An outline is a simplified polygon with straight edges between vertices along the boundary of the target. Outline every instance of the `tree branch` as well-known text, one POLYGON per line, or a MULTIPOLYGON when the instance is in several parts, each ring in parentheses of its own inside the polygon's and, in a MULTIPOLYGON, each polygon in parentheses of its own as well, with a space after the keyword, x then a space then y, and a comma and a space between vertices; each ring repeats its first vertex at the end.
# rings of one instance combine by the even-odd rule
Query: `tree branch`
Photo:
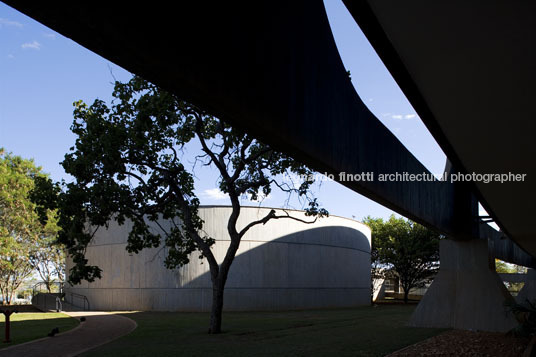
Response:
POLYGON ((196 123, 195 127, 196 127, 195 131, 197 135, 202 146, 204 152, 209 156, 216 166, 220 172, 225 181, 229 184, 231 183, 230 177, 227 171, 225 166, 218 158, 210 149, 207 144, 202 131, 202 119, 199 114, 194 112, 194 116, 196 117, 196 123))
POLYGON ((182 211, 185 216, 184 218, 184 222, 189 233, 201 250, 203 254, 207 259, 209 263, 211 270, 211 274, 213 279, 218 276, 219 270, 219 266, 211 250, 209 245, 201 238, 194 227, 193 227, 191 222, 192 218, 192 213, 188 202, 185 200, 181 190, 175 183, 171 183, 171 187, 175 192, 182 211))
POLYGON ((273 208, 266 216, 261 219, 252 222, 247 225, 241 230, 239 234, 240 238, 251 228, 257 225, 261 224, 265 224, 272 219, 291 219, 303 223, 308 224, 312 224, 316 222, 318 217, 317 217, 312 221, 308 221, 295 217, 291 216, 288 212, 284 210, 285 215, 276 215, 276 212, 273 208))

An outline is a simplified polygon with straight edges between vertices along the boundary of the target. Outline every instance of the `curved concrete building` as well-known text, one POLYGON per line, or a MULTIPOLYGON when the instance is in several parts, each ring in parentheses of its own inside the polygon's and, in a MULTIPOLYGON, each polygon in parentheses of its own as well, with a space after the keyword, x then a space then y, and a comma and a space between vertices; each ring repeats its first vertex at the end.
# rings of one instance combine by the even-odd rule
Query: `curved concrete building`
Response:
MULTIPOLYGON (((254 227, 243 238, 238 252, 230 271, 225 291, 224 310, 274 310, 355 306, 370 304, 370 229, 361 222, 334 216, 317 220, 314 224, 307 224, 289 219, 270 220, 267 224, 254 227)), ((138 254, 129 254, 125 249, 130 223, 120 226, 113 222, 108 229, 100 228, 86 254, 90 264, 99 266, 103 270, 102 279, 66 288, 66 291, 84 295, 89 299, 91 310, 106 310, 209 311, 211 305, 212 291, 208 263, 198 258, 199 254, 193 253, 189 264, 179 269, 169 270, 164 267, 163 260, 167 252, 165 248, 147 249, 138 254)), ((222 260, 229 243, 226 228, 231 207, 207 206, 200 208, 200 216, 205 221, 204 230, 217 241, 212 248, 218 261, 222 260)), ((269 208, 242 207, 239 227, 264 216, 269 212, 269 208)), ((288 211, 291 215, 310 220, 302 211, 288 211)))

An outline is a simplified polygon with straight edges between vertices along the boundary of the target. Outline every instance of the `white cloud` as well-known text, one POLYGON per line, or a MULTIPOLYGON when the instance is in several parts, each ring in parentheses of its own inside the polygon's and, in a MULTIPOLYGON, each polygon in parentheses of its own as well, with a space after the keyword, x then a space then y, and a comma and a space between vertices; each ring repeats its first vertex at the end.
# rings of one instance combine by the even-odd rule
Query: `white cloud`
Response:
POLYGON ((34 40, 33 42, 29 43, 25 43, 20 46, 24 49, 27 49, 40 50, 41 46, 42 45, 38 42, 34 40))
POLYGON ((57 38, 56 37, 56 34, 52 33, 46 33, 42 35, 46 38, 53 39, 57 38))
MULTIPOLYGON (((220 190, 219 188, 215 188, 211 189, 208 189, 204 190, 202 195, 206 198, 208 199, 217 200, 225 200, 229 199, 228 195, 220 190)), ((242 195, 241 199, 248 202, 259 202, 271 199, 270 195, 266 196, 265 197, 261 190, 258 194, 257 196, 257 200, 252 200, 250 195, 242 195)))
POLYGON ((391 117, 393 119, 399 120, 406 119, 412 119, 416 117, 418 115, 414 114, 392 114, 391 117))
POLYGON ((16 57, 12 54, 10 54, 6 57, 9 59, 13 59, 16 57))
POLYGON ((271 199, 271 197, 270 195, 266 196, 261 192, 263 191, 259 191, 257 195, 257 199, 256 200, 252 200, 250 194, 242 198, 246 200, 246 201, 253 202, 260 202, 271 199))
POLYGON ((210 199, 217 200, 224 200, 228 198, 228 196, 218 188, 214 188, 212 189, 208 189, 204 190, 204 196, 210 199))
POLYGON ((22 28, 23 26, 24 25, 18 22, 3 18, 0 18, 0 28, 4 26, 9 26, 13 27, 22 28))

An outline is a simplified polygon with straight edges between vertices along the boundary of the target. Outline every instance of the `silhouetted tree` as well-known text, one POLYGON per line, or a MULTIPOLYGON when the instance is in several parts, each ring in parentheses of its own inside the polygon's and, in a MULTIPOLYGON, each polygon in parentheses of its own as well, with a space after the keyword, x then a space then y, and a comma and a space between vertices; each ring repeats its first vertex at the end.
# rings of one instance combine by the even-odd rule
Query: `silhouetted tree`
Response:
POLYGON ((260 195, 268 196, 275 187, 289 194, 295 193, 306 202, 306 215, 316 217, 327 215, 311 194, 310 188, 313 183, 313 171, 290 157, 262 143, 246 133, 138 77, 134 77, 127 83, 116 82, 113 93, 114 101, 110 107, 99 99, 89 106, 80 101, 75 103, 73 132, 77 137, 75 145, 62 163, 65 171, 73 176, 75 181, 66 185, 66 190, 60 201, 61 215, 60 224, 63 229, 60 234, 61 242, 66 245, 75 265, 70 274, 70 281, 77 283, 84 279, 90 281, 100 277, 100 268, 88 265, 83 252, 97 229, 87 230, 88 225, 94 227, 106 226, 111 219, 123 224, 127 219, 133 222, 128 238, 127 250, 135 254, 145 248, 157 247, 163 242, 168 249, 165 265, 171 269, 188 263, 192 253, 197 251, 208 261, 213 289, 213 297, 209 333, 220 333, 224 290, 230 268, 244 234, 251 228, 274 219, 293 219, 308 223, 313 223, 271 210, 266 216, 238 230, 237 223, 240 213, 240 198, 245 195, 256 201, 260 195), (194 139, 202 149, 196 159, 204 165, 214 166, 219 173, 219 189, 229 196, 232 206, 227 228, 231 243, 222 262, 217 262, 211 248, 215 240, 202 231, 203 222, 198 215, 199 201, 194 192, 195 182, 193 172, 186 168, 181 155, 183 148, 194 139), (171 229, 160 227, 162 234, 149 230, 149 223, 158 224, 159 217, 171 221, 171 229), (306 178, 296 186, 285 179, 291 175, 299 175, 306 178))

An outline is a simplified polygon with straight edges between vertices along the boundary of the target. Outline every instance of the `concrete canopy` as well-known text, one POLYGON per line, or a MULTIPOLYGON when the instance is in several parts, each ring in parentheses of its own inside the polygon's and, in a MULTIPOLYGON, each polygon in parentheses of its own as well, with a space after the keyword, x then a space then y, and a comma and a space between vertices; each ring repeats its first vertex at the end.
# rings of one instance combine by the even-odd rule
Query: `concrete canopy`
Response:
POLYGON ((393 1, 358 1, 344 0, 346 5, 431 132, 452 162, 467 173, 515 173, 527 175, 523 183, 490 183, 476 182, 475 187, 480 200, 504 232, 532 254, 536 253, 536 243, 533 224, 533 206, 536 199, 536 142, 533 137, 536 127, 534 108, 536 73, 536 3, 528 1, 393 1))
MULTIPOLYGON (((211 2, 147 4, 143 3, 89 2, 51 3, 6 0, 8 4, 128 70, 140 75, 226 120, 251 132, 266 142, 295 156, 319 171, 333 173, 392 173, 399 172, 420 173, 428 171, 366 108, 351 85, 336 49, 322 1, 285 1, 256 4, 251 8, 241 3, 217 3, 211 2)), ((469 87, 477 93, 494 86, 483 73, 468 86, 466 72, 442 74, 444 62, 424 67, 429 70, 424 76, 452 76, 447 92, 438 84, 433 88, 419 88, 419 70, 423 64, 420 55, 430 43, 416 43, 420 36, 412 37, 419 27, 413 25, 392 30, 404 32, 407 28, 418 28, 402 37, 401 46, 426 46, 412 57, 413 62, 384 61, 391 70, 400 65, 407 84, 401 86, 455 166, 470 171, 483 172, 505 170, 527 173, 531 162, 526 156, 535 146, 515 135, 529 132, 532 124, 523 119, 529 114, 527 106, 517 105, 513 130, 506 130, 500 122, 493 131, 477 125, 487 117, 483 114, 475 125, 486 130, 486 135, 475 135, 473 109, 465 116, 454 115, 448 105, 459 87, 469 87), (498 147, 484 158, 491 144, 498 147), (493 136, 495 132, 506 134, 501 137, 493 136), (449 130, 442 128, 448 123, 452 124, 449 130)), ((471 186, 441 182, 345 182, 347 186, 404 215, 456 238, 480 236, 476 229, 471 186)), ((506 185, 480 187, 475 191, 506 232, 532 254, 536 252, 523 217, 528 215, 527 203, 534 194, 529 182, 504 192, 506 185), (519 204, 513 204, 509 197, 527 198, 519 204)), ((361 26, 365 23, 379 24, 381 20, 365 1, 345 1, 348 7, 361 26), (363 17, 356 16, 356 10, 363 11, 363 17)), ((406 6, 422 16, 423 1, 396 6, 394 2, 382 2, 383 10, 391 15, 385 21, 390 23, 398 8, 406 6)), ((463 31, 452 31, 451 22, 447 29, 427 18, 429 29, 438 29, 444 37, 457 34, 450 42, 456 52, 456 39, 463 31)), ((473 50, 462 55, 478 66, 485 51, 473 50)), ((502 98, 493 102, 504 116, 507 106, 502 98)), ((476 39, 480 48, 494 43, 484 37, 476 39)), ((531 89, 510 88, 528 98, 531 89)), ((523 85, 523 80, 514 76, 509 83, 523 85)), ((390 54, 398 55, 397 48, 388 42, 390 54)), ((464 103, 462 94, 455 103, 464 103)), ((493 105, 488 105, 487 113, 493 111, 493 105)), ((483 104, 490 98, 482 96, 483 104)), ((527 57, 534 53, 526 49, 527 57)), ((524 29, 520 25, 512 29, 524 29)))

